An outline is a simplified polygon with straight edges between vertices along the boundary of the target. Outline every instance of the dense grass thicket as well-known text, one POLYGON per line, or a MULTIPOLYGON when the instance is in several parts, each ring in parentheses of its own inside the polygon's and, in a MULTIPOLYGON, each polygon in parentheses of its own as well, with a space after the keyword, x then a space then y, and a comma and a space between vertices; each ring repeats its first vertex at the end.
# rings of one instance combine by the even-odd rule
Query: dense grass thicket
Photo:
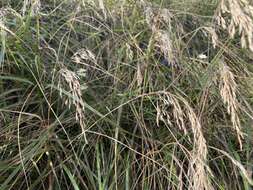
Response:
POLYGON ((218 189, 223 190, 251 190, 253 183, 252 176, 253 164, 253 7, 248 0, 80 0, 0 0, 0 189, 25 190, 72 190, 175 190, 179 189, 206 190, 218 189))

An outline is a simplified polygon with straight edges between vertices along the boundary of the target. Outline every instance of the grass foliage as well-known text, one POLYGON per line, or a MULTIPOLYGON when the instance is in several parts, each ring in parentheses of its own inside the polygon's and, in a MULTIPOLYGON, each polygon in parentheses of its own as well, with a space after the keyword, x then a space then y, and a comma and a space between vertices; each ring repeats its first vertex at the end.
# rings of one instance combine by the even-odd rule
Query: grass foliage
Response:
POLYGON ((252 51, 253 7, 245 0, 116 0, 0 0, 0 172, 0 189, 77 190, 88 189, 110 190, 151 189, 158 190, 191 189, 195 190, 208 189, 233 189, 250 190, 253 183, 252 177, 253 157, 252 147, 253 121, 253 56, 252 51))

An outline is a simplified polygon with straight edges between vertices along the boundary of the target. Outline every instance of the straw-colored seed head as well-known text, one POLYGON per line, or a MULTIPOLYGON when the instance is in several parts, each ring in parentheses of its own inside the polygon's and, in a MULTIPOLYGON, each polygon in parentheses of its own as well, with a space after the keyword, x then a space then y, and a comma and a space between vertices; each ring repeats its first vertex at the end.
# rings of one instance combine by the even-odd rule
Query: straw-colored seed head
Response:
POLYGON ((5 8, 0 8, 0 19, 3 19, 7 13, 9 11, 5 8))
POLYGON ((175 64, 176 60, 176 58, 174 54, 173 46, 172 42, 173 43, 171 39, 168 31, 158 30, 155 34, 155 46, 159 48, 163 54, 165 58, 167 58, 172 65, 175 64))
POLYGON ((31 9, 31 15, 34 16, 38 15, 39 12, 41 8, 41 4, 40 0, 35 0, 32 2, 31 9))
POLYGON ((249 3, 247 0, 221 0, 219 6, 218 5, 218 10, 215 18, 218 24, 218 25, 222 26, 222 28, 227 30, 231 38, 235 38, 234 37, 237 31, 241 38, 241 45, 243 48, 248 47, 252 52, 253 50, 253 40, 252 36, 253 30, 253 8, 249 3), (225 21, 224 14, 229 14, 230 16, 229 20, 229 24, 225 21))
POLYGON ((83 48, 81 49, 80 49, 72 56, 72 60, 76 63, 81 64, 87 63, 87 61, 96 62, 96 60, 95 56, 90 50, 83 48))
POLYGON ((171 126, 172 126, 172 120, 175 120, 176 125, 182 130, 183 130, 186 135, 187 131, 185 125, 184 117, 184 113, 181 107, 179 102, 176 97, 168 93, 166 94, 160 95, 159 98, 160 102, 157 103, 157 124, 159 127, 159 121, 161 121, 171 126), (173 117, 172 119, 171 117, 171 113, 173 117))
POLYGON ((220 90, 220 94, 224 103, 227 107, 228 115, 229 113, 231 117, 231 121, 234 128, 237 133, 238 137, 238 140, 240 144, 241 149, 242 148, 242 144, 241 140, 243 136, 243 134, 241 131, 241 127, 240 120, 238 115, 239 107, 239 102, 237 101, 237 97, 236 93, 237 89, 237 85, 235 81, 235 77, 226 63, 222 62, 221 61, 220 68, 220 87, 219 85, 220 90))
POLYGON ((152 6, 147 6, 145 9, 145 15, 146 21, 150 29, 154 32, 155 32, 160 29, 160 27, 164 24, 170 24, 172 16, 171 12, 167 9, 163 9, 151 7, 152 6))
POLYGON ((152 5, 148 3, 144 3, 144 1, 140 1, 142 2, 141 4, 145 11, 145 15, 146 21, 149 27, 152 31, 154 35, 155 45, 155 46, 159 48, 164 57, 170 62, 170 64, 174 65, 176 61, 175 50, 172 39, 170 35, 172 33, 171 28, 171 20, 173 16, 172 15, 169 9, 152 6, 152 5), (166 25, 168 29, 167 30, 161 29, 164 24, 166 25))
MULTIPOLYGON (((59 86, 60 90, 63 88, 64 83, 68 86, 71 96, 71 100, 70 97, 68 97, 65 102, 69 107, 72 105, 74 105, 76 110, 76 114, 75 115, 76 119, 79 123, 81 127, 83 134, 85 135, 85 122, 84 121, 85 117, 84 110, 85 110, 84 106, 84 102, 82 97, 81 88, 81 87, 78 76, 72 71, 69 70, 65 68, 64 68, 59 71, 59 72, 61 79, 58 86, 59 86)), ((86 136, 85 136, 85 140, 86 140, 86 136)))
POLYGON ((189 189, 197 190, 202 189, 213 189, 213 188, 209 180, 208 174, 212 174, 206 162, 208 152, 207 148, 206 141, 203 135, 201 125, 199 119, 194 112, 194 111, 187 101, 181 96, 174 95, 168 92, 163 92, 159 97, 159 101, 157 104, 157 125, 161 119, 165 124, 172 125, 173 120, 177 126, 181 129, 183 129, 185 134, 189 133, 185 125, 188 122, 190 126, 193 133, 193 149, 190 155, 188 175, 190 182, 189 189))
POLYGON ((41 3, 40 0, 24 0, 23 2, 23 6, 21 11, 23 16, 26 14, 27 10, 31 9, 31 16, 36 16, 39 12, 41 7, 41 3))
POLYGON ((207 31, 210 36, 211 36, 213 47, 216 48, 218 44, 218 36, 214 28, 212 27, 204 27, 205 31, 207 31))

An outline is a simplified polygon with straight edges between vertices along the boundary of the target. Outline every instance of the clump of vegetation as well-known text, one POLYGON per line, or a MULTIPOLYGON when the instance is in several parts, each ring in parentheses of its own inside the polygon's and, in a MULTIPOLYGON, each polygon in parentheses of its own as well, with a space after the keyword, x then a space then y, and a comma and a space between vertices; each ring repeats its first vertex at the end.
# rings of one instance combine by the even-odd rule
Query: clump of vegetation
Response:
POLYGON ((253 29, 253 6, 246 0, 203 0, 189 1, 181 0, 155 1, 141 0, 23 0, 0 1, 0 159, 0 189, 100 189, 194 189, 251 189, 253 184, 252 175, 253 161, 252 157, 253 97, 252 33, 253 29))

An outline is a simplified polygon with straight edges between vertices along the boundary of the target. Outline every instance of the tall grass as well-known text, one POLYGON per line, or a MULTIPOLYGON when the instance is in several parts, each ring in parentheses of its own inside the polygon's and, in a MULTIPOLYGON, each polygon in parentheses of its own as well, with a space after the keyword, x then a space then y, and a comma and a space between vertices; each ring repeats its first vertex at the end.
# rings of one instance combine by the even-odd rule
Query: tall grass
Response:
POLYGON ((191 189, 195 190, 208 189, 251 189, 253 184, 252 175, 253 161, 252 157, 253 97, 252 35, 253 27, 253 6, 245 0, 188 0, 151 1, 143 0, 25 0, 10 0, 0 2, 0 158, 0 189, 43 189, 47 190, 68 189, 80 190, 85 189, 114 189, 118 190, 143 189, 191 189))

